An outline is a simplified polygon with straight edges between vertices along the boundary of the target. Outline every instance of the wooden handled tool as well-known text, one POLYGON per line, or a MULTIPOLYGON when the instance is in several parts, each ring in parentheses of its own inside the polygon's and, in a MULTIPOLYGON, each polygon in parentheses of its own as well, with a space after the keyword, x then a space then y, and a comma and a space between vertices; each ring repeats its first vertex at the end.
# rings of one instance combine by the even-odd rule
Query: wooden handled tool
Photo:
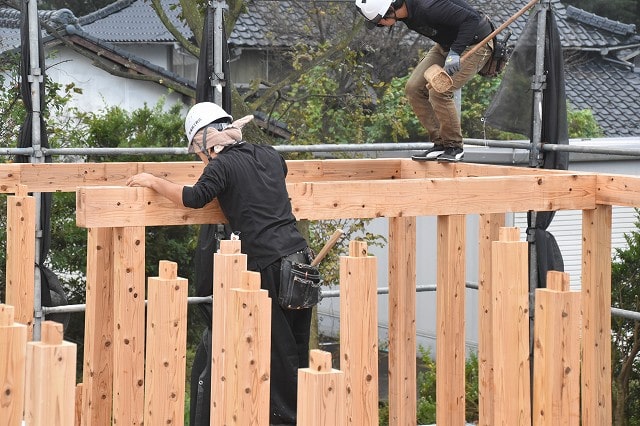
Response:
MULTIPOLYGON (((433 89, 440 93, 443 93, 449 90, 453 84, 453 81, 451 77, 440 65, 434 64, 427 69, 424 73, 424 76, 427 81, 427 86, 433 87, 433 89)), ((474 53, 492 39, 499 33, 505 29, 519 17, 536 4, 540 0, 531 0, 531 1, 476 45, 465 53, 461 58, 461 62, 474 53)))
POLYGON ((323 259, 328 253, 342 235, 345 232, 341 229, 338 229, 333 233, 329 239, 322 248, 315 258, 311 264, 311 266, 317 266, 323 259))

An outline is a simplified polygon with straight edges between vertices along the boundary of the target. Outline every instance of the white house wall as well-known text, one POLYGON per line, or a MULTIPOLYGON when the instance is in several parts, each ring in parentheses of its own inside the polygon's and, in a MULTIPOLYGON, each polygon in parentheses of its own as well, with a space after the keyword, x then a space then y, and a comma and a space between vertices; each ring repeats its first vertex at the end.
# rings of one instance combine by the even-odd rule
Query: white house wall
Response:
MULTIPOLYGON (((119 77, 112 75, 105 71, 94 66, 89 59, 67 48, 56 49, 55 57, 47 58, 47 74, 53 80, 62 84, 74 83, 83 90, 83 94, 74 95, 72 104, 84 112, 96 112, 107 107, 120 107, 128 111, 132 111, 143 107, 145 102, 152 107, 162 96, 166 97, 166 109, 178 102, 182 104, 182 96, 156 83, 119 77)), ((148 46, 145 50, 149 53, 144 58, 162 58, 166 66, 166 50, 163 57, 162 51, 165 47, 148 46)))

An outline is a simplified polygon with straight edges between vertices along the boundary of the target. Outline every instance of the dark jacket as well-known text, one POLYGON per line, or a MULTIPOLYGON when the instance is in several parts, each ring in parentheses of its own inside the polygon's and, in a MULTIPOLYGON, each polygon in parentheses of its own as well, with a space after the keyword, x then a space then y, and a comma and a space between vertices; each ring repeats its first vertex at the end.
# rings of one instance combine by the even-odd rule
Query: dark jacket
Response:
POLYGON ((446 50, 452 50, 461 55, 468 46, 478 43, 492 32, 491 25, 486 17, 463 0, 405 0, 408 12, 408 17, 402 19, 409 29, 429 38, 442 46, 446 50))
POLYGON ((285 183, 287 171, 286 162, 278 152, 270 146, 256 145, 247 142, 228 147, 211 160, 196 183, 193 187, 184 186, 182 197, 184 206, 194 208, 201 208, 217 197, 219 204, 234 232, 239 234, 242 245, 242 252, 247 254, 248 270, 260 270, 282 257, 303 249, 308 245, 296 227, 296 219, 293 214, 285 183))

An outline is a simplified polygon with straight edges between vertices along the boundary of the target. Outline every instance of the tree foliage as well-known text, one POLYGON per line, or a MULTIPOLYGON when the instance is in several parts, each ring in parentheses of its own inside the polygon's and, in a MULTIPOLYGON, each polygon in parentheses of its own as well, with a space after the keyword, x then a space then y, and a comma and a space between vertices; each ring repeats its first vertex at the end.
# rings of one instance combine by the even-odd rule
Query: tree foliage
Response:
MULTIPOLYGON (((615 426, 640 426, 640 356, 640 321, 621 317, 612 316, 612 358, 614 421, 615 426)), ((640 312, 640 211, 636 209, 636 230, 624 236, 628 247, 621 249, 616 249, 612 267, 612 307, 636 312, 640 312)))

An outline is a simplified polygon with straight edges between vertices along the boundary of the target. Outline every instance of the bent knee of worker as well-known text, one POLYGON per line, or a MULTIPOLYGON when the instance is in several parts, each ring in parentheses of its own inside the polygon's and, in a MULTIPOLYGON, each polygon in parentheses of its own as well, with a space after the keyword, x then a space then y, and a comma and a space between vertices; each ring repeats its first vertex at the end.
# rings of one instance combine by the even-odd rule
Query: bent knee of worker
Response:
POLYGON ((427 83, 425 79, 422 80, 418 79, 409 79, 405 86, 405 94, 411 104, 412 101, 420 99, 429 99, 429 91, 426 86, 427 83))

